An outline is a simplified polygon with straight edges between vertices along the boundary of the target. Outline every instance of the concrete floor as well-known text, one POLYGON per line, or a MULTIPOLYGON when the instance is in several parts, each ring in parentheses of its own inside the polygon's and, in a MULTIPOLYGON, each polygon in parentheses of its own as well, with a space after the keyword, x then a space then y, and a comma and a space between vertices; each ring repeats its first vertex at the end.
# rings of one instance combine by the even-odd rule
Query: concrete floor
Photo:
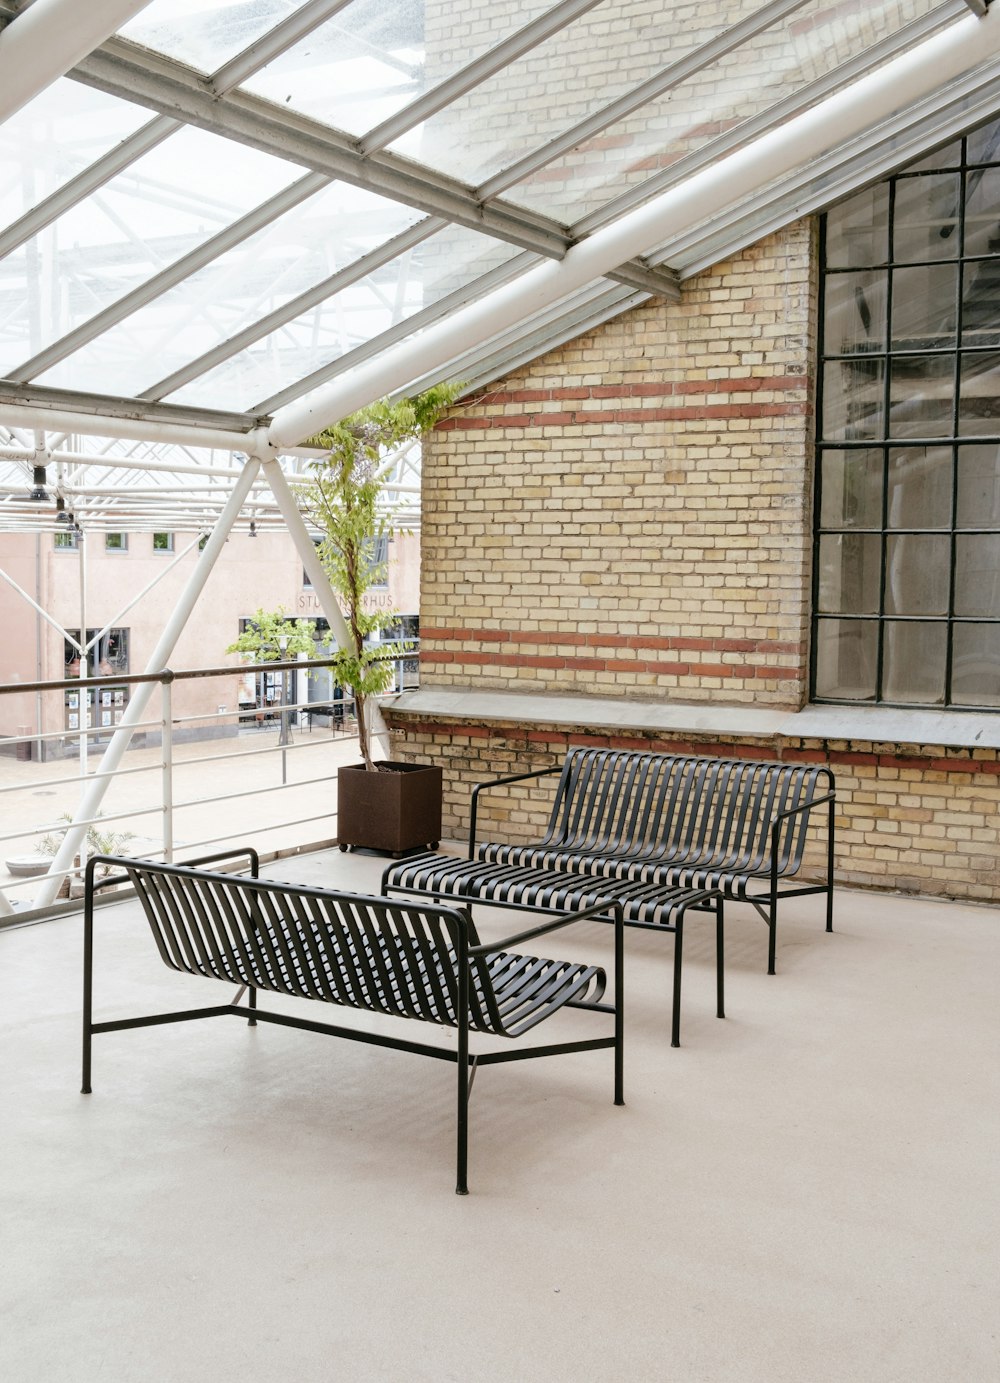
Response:
MULTIPOLYGON (((469 1198, 453 1195, 453 1067, 402 1053, 229 1019, 97 1036, 92 1097, 78 1095, 80 917, 0 932, 0 1377, 7 1383, 226 1383, 251 1379, 543 1383, 596 1379, 707 1383, 993 1382, 1000 1374, 997 1334, 1000 913, 991 909, 841 891, 834 936, 823 933, 820 899, 787 903, 779 937, 778 976, 765 976, 766 929, 743 907, 731 907, 727 948, 728 1020, 715 1020, 711 923, 694 919, 687 936, 682 1048, 669 1048, 670 937, 627 933, 626 1109, 613 1108, 609 1051, 482 1070, 473 1093, 469 1198)), ((216 1002, 219 987, 174 975, 159 964, 134 902, 103 910, 98 919, 97 1017, 216 1002)), ((370 890, 383 861, 333 852, 271 865, 276 876, 370 890)), ((547 941, 550 953, 609 959, 611 930, 587 923, 547 941)), ((486 934, 501 935, 523 919, 484 913, 486 934)))

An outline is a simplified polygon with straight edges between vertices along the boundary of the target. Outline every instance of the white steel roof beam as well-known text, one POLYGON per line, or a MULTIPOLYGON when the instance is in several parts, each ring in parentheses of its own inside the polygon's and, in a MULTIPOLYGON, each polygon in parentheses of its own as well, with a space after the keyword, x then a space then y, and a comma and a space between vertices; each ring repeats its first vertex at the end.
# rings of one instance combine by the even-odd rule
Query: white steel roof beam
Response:
POLYGON ((35 0, 31 7, 22 11, 0 31, 0 121, 5 120, 65 73, 148 4, 150 0, 90 0, 84 5, 78 0, 35 0))
MULTIPOLYGON (((383 151, 366 158, 359 152, 354 141, 313 120, 239 90, 218 98, 206 91, 205 80, 191 69, 116 39, 78 65, 73 77, 126 100, 137 101, 195 126, 368 190, 471 229, 548 257, 560 258, 574 241, 561 222, 499 200, 485 207, 469 186, 420 164, 383 151)), ((671 297, 677 286, 670 276, 639 262, 614 267, 652 291, 671 297)))
POLYGON ((277 410, 268 432, 275 447, 296 443, 381 396, 392 393, 514 323, 566 297, 615 266, 695 226, 795 168, 802 167, 845 140, 858 135, 952 79, 1000 53, 1000 14, 990 11, 984 19, 961 19, 948 31, 906 53, 771 132, 572 247, 562 261, 544 263, 485 298, 458 311, 421 334, 305 398, 277 410))

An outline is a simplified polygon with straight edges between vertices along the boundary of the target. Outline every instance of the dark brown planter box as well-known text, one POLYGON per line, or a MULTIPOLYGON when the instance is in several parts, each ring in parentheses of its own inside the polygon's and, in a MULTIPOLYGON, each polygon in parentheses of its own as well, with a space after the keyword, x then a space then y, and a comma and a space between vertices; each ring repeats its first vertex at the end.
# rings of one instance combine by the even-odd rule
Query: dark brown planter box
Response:
POLYGON ((381 760, 378 767, 388 771, 368 772, 362 764, 341 766, 338 771, 338 843, 342 851, 354 846, 398 854, 419 847, 436 846, 440 840, 443 776, 441 767, 381 760))

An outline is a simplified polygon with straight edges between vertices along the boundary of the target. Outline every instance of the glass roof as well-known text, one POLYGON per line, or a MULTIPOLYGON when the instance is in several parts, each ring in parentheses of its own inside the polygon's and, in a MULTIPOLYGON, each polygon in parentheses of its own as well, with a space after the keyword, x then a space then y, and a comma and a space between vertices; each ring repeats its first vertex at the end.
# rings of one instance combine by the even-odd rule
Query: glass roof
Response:
MULTIPOLYGON (((498 297, 533 265, 563 258, 572 246, 903 53, 937 39, 984 7, 970 0, 735 0, 723 8, 687 0, 516 0, 458 8, 449 0, 151 0, 69 70, 40 73, 35 96, 0 123, 0 524, 27 488, 35 429, 77 449, 93 445, 45 421, 66 411, 148 422, 140 440, 100 443, 119 459, 125 447, 189 446, 246 431, 359 362, 377 359, 463 305, 498 297)), ((793 171, 769 179, 716 214, 545 306, 467 343, 442 372, 482 382, 655 293, 670 303, 679 280, 789 220, 827 204, 993 115, 1000 106, 1000 66, 986 55, 979 69, 793 171)), ((17 24, 28 0, 0 0, 0 27, 17 24)))

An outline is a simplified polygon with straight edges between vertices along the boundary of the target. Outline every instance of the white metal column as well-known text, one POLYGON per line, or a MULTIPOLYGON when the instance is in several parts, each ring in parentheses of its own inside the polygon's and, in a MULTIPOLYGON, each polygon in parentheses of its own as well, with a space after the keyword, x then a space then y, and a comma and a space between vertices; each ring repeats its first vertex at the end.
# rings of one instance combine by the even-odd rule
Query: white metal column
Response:
MULTIPOLYGON (((70 867, 88 828, 83 823, 95 817, 114 773, 120 764, 137 723, 141 721, 156 684, 152 682, 136 684, 120 724, 115 730, 94 777, 84 790, 72 825, 68 829, 37 896, 35 907, 45 907, 53 902, 59 886, 58 873, 70 867)), ((220 517, 201 554, 187 587, 181 596, 145 669, 148 674, 163 671, 203 589, 259 471, 259 462, 252 457, 247 463, 220 517)))
POLYGON ((149 0, 38 0, 0 31, 0 121, 7 118, 86 56, 147 5, 149 0))

